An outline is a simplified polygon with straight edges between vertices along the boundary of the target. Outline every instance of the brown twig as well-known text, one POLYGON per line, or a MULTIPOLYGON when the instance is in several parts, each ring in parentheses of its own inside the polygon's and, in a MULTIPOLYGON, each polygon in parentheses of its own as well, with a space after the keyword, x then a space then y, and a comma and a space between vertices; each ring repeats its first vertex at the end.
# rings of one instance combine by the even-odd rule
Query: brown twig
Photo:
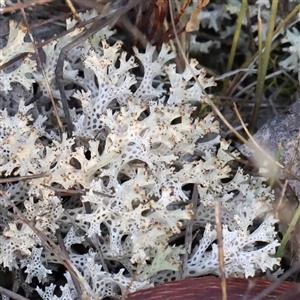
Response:
MULTIPOLYGON (((206 97, 207 101, 211 106, 213 110, 221 119, 228 128, 242 141, 249 147, 251 148, 251 144, 233 128, 233 127, 226 119, 213 102, 209 97, 190 66, 188 61, 186 55, 184 55, 184 51, 181 45, 176 31, 176 27, 174 22, 172 6, 172 1, 169 2, 170 8, 171 20, 177 45, 183 57, 187 67, 188 67, 193 75, 194 79, 206 97)), ((278 285, 279 285, 281 281, 287 278, 287 272, 280 279, 280 281, 275 284, 271 285, 264 293, 255 298, 255 300, 262 299, 263 295, 267 295, 271 291, 278 285)), ((266 155, 278 166, 284 171, 293 177, 299 180, 297 176, 291 172, 288 171, 284 166, 277 162, 271 157, 267 153, 266 155)), ((255 146, 261 153, 266 153, 259 146, 254 140, 255 146)), ((298 265, 297 268, 293 268, 288 271, 289 275, 299 269, 298 265)), ((239 117, 242 124, 244 124, 236 108, 236 112, 239 117)), ((224 291, 224 283, 221 290, 224 291)), ((223 292, 223 297, 226 296, 223 292)), ((246 126, 243 127, 247 130, 246 126)), ((248 137, 251 137, 250 133, 248 137)))
MULTIPOLYGON (((162 16, 165 12, 165 7, 167 6, 159 4, 161 5, 156 5, 156 7, 154 7, 154 18, 152 26, 151 31, 148 36, 149 41, 151 41, 153 38, 159 27, 160 26, 161 26, 163 22, 160 22, 160 20, 162 16)), ((164 21, 164 16, 163 19, 164 21)))
MULTIPOLYGON (((288 169, 290 171, 292 170, 292 166, 293 166, 297 155, 299 151, 300 143, 300 129, 299 129, 297 138, 297 142, 294 148, 293 154, 291 160, 289 164, 288 169)), ((288 182, 287 178, 284 182, 280 197, 276 206, 275 211, 275 216, 277 217, 278 212, 283 202, 284 197, 288 182)))
POLYGON ((85 195, 85 192, 78 190, 61 189, 61 188, 54 187, 47 185, 41 185, 43 186, 54 191, 56 195, 61 195, 68 196, 66 195, 75 196, 80 196, 85 195))
POLYGON ((109 270, 101 249, 101 245, 99 240, 99 236, 93 235, 91 238, 92 244, 96 247, 97 251, 98 256, 99 254, 100 262, 102 267, 105 272, 110 273, 110 271, 109 270))
POLYGON ((23 58, 29 54, 29 52, 25 52, 21 53, 21 54, 17 56, 5 63, 0 65, 0 71, 4 69, 10 65, 14 63, 23 58))
MULTIPOLYGON (((57 240, 61 250, 68 259, 70 259, 69 256, 67 249, 66 249, 64 241, 61 235, 61 234, 60 230, 56 230, 56 234, 57 240)), ((77 293, 78 295, 79 300, 82 300, 82 293, 80 284, 77 279, 72 273, 71 276, 71 277, 77 293)))
POLYGON ((55 243, 45 234, 40 230, 36 228, 32 222, 31 222, 25 217, 23 215, 16 205, 10 199, 5 192, 0 189, 0 194, 14 210, 13 216, 19 221, 27 225, 40 239, 44 247, 54 254, 58 261, 73 275, 83 288, 88 294, 98 300, 98 297, 93 291, 89 285, 81 274, 69 259, 55 243))
POLYGON ((68 52, 76 46, 80 44, 101 29, 106 26, 110 24, 114 24, 120 17, 136 5, 135 0, 130 0, 127 4, 121 7, 122 8, 115 9, 106 15, 100 15, 96 17, 94 22, 90 28, 83 32, 78 35, 76 39, 61 49, 57 63, 55 72, 56 76, 56 80, 61 99, 62 104, 66 120, 68 136, 71 137, 72 135, 73 125, 70 114, 69 109, 68 101, 64 87, 64 81, 63 70, 64 62, 67 56, 68 52))
MULTIPOLYGON (((92 20, 88 20, 88 21, 80 23, 68 30, 60 34, 58 34, 51 38, 36 44, 36 47, 39 49, 46 45, 50 43, 54 40, 58 39, 62 37, 70 32, 74 31, 77 28, 79 28, 86 25, 87 24, 92 22, 92 20)), ((65 16, 59 15, 61 16, 56 16, 46 20, 31 25, 31 29, 37 27, 43 26, 48 24, 50 22, 61 19, 62 18, 67 18, 71 16, 72 14, 70 13, 65 16)), ((29 54, 29 52, 23 52, 5 63, 0 65, 0 71, 4 69, 10 65, 23 58, 29 54)), ((6 32, 8 33, 1 34, 1 36, 6 36, 10 33, 6 32)))
MULTIPOLYGON (((42 74, 50 99, 53 107, 54 113, 58 123, 61 133, 65 132, 64 131, 63 125, 59 116, 57 109, 48 80, 47 75, 44 69, 39 53, 38 49, 36 46, 35 41, 31 33, 30 27, 28 22, 27 17, 23 8, 21 8, 21 12, 25 23, 27 27, 27 31, 33 46, 36 55, 36 59, 40 70, 42 74)), ((19 4, 21 4, 21 0, 17 0, 19 4)))
POLYGON ((300 178, 293 173, 284 166, 277 161, 272 157, 258 145, 258 144, 247 128, 239 112, 235 103, 233 103, 234 107, 234 110, 246 133, 253 144, 253 145, 248 142, 247 140, 242 137, 242 140, 249 148, 250 149, 258 151, 263 155, 270 161, 276 165, 278 167, 284 172, 293 178, 299 181, 300 181, 300 178))
POLYGON ((150 20, 151 16, 155 10, 156 5, 155 0, 151 0, 144 3, 144 5, 143 5, 140 5, 138 11, 136 15, 135 26, 136 27, 142 32, 147 32, 148 30, 149 23, 145 22, 145 20, 150 20), (143 11, 144 6, 145 5, 147 10, 143 11))
MULTIPOLYGON (((219 259, 219 265, 221 273, 222 279, 221 283, 222 295, 223 300, 227 300, 226 286, 226 282, 224 268, 224 251, 223 247, 222 230, 222 225, 220 221, 221 217, 221 210, 220 203, 216 203, 216 223, 218 239, 219 259)), ((200 87, 204 94, 206 94, 208 100, 210 105, 214 108, 213 109, 225 119, 224 117, 214 104, 210 99, 205 91, 202 86, 197 77, 193 71, 181 46, 176 29, 174 20, 173 15, 173 10, 171 1, 169 2, 170 8, 171 20, 174 31, 176 41, 182 55, 185 61, 186 65, 191 71, 196 82, 200 87)))
POLYGON ((77 21, 79 22, 81 21, 78 13, 71 0, 65 0, 66 3, 69 8, 77 21))
POLYGON ((286 280, 294 273, 299 270, 300 270, 300 264, 297 264, 288 270, 281 276, 272 284, 267 288, 265 289, 255 297, 251 299, 254 300, 259 300, 266 299, 264 298, 268 295, 279 286, 282 282, 286 280))
POLYGON ((191 204, 192 202, 192 207, 193 215, 191 219, 188 223, 185 232, 185 247, 186 251, 184 255, 182 260, 182 264, 180 270, 179 278, 183 279, 184 271, 186 268, 188 259, 190 254, 191 254, 191 250, 193 238, 193 229, 195 216, 197 208, 197 205, 199 201, 197 186, 195 183, 193 186, 192 197, 192 199, 191 204))
POLYGON ((20 1, 17 5, 9 6, 4 8, 0 8, 0 15, 5 13, 14 12, 12 11, 23 9, 37 5, 42 5, 46 3, 52 2, 54 0, 31 0, 30 2, 26 3, 20 3, 20 1))
POLYGON ((129 18, 125 15, 120 19, 120 26, 121 26, 127 29, 130 34, 134 36, 135 41, 137 41, 141 44, 144 49, 146 49, 146 47, 149 42, 143 33, 137 27, 132 24, 129 18))
POLYGON ((0 179, 0 184, 7 183, 22 181, 33 179, 41 178, 43 177, 50 176, 46 173, 42 173, 38 174, 30 175, 14 177, 9 177, 2 179, 0 179))
POLYGON ((218 200, 215 205, 215 209, 216 229, 217 234, 218 252, 218 256, 219 268, 221 275, 221 284, 222 296, 222 300, 227 300, 226 278, 225 271, 224 253, 223 240, 222 218, 221 208, 221 204, 218 200))
POLYGON ((191 1, 192 0, 186 0, 181 8, 179 13, 178 13, 175 18, 173 12, 173 9, 171 13, 172 6, 171 1, 169 1, 170 11, 170 15, 171 15, 174 17, 171 17, 171 24, 165 34, 165 36, 170 36, 176 33, 177 33, 176 28, 176 26, 179 22, 181 18, 181 17, 186 10, 191 1))
POLYGON ((6 295, 7 296, 11 298, 11 299, 20 300, 31 300, 29 299, 17 294, 17 293, 11 291, 7 289, 0 286, 0 294, 6 295))

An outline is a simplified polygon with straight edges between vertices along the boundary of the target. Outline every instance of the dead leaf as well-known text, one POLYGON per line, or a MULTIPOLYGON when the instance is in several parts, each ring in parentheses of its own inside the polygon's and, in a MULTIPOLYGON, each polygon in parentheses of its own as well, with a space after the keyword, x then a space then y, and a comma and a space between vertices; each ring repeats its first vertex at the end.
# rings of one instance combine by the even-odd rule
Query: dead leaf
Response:
POLYGON ((199 0, 197 6, 193 12, 192 12, 189 20, 186 26, 185 32, 191 32, 199 30, 200 22, 200 18, 199 20, 198 16, 204 7, 207 6, 210 1, 211 0, 199 0))

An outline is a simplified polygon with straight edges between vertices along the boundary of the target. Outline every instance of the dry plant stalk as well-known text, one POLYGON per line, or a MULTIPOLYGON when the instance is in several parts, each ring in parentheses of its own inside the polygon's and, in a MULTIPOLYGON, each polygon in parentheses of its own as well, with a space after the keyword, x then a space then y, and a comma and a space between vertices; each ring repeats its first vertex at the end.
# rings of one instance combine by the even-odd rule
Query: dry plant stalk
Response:
MULTIPOLYGON (((56 118, 61 132, 64 132, 63 125, 63 124, 59 115, 58 112, 53 95, 51 91, 51 88, 45 71, 36 45, 32 34, 30 28, 27 18, 24 8, 20 8, 25 23, 26 25, 26 29, 31 41, 37 58, 37 62, 43 76, 44 81, 45 81, 48 93, 52 103, 55 115, 56 118)), ((21 5, 21 0, 17 0, 19 5, 20 3, 21 5)))
POLYGON ((11 6, 9 6, 2 8, 0 6, 0 15, 6 13, 12 12, 18 10, 23 9, 37 5, 42 5, 54 1, 52 0, 31 0, 30 2, 24 3, 19 3, 15 5, 11 6))
POLYGON ((57 66, 55 71, 56 75, 56 79, 61 98, 61 100, 66 120, 67 126, 67 132, 69 137, 73 136, 72 135, 73 125, 69 109, 68 101, 64 86, 64 81, 63 70, 64 62, 69 51, 90 37, 104 27, 110 24, 114 24, 120 17, 135 6, 136 4, 135 0, 130 0, 126 5, 117 7, 112 7, 111 11, 104 16, 100 15, 96 17, 91 27, 82 33, 80 33, 76 39, 66 46, 62 48, 61 52, 58 59, 57 66))

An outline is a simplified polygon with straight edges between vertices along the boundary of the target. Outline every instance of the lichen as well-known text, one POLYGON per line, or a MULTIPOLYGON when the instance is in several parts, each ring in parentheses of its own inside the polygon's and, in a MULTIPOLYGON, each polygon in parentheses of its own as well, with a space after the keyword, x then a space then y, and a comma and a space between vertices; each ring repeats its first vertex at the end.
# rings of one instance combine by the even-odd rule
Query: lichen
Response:
MULTIPOLYGON (((69 94, 79 101, 81 107, 71 112, 74 127, 73 136, 69 139, 65 133, 61 136, 53 126, 49 129, 53 111, 34 119, 30 111, 35 105, 26 106, 24 100, 20 99, 18 112, 12 116, 5 110, 0 111, 1 126, 0 137, 0 170, 3 177, 41 175, 27 181, 27 185, 23 186, 19 183, 2 185, 3 191, 31 223, 55 243, 59 243, 56 236, 57 231, 62 233, 70 262, 88 289, 92 300, 96 293, 99 298, 118 297, 125 294, 127 289, 131 292, 178 276, 182 256, 186 250, 182 245, 170 245, 170 239, 184 231, 184 227, 193 216, 190 185, 196 185, 199 196, 195 218, 201 232, 183 273, 185 277, 219 273, 214 212, 215 203, 221 202, 222 212, 226 275, 252 276, 258 271, 265 271, 279 263, 273 256, 278 243, 274 226, 276 222, 270 211, 273 194, 269 188, 263 185, 263 179, 246 175, 239 168, 234 175, 229 164, 238 153, 230 151, 230 143, 220 137, 219 125, 212 113, 201 119, 193 117, 195 103, 209 103, 204 90, 215 85, 214 78, 207 78, 204 70, 198 68, 195 59, 182 73, 178 73, 174 64, 170 63, 175 55, 166 44, 155 56, 155 48, 149 45, 143 53, 134 48, 134 56, 129 57, 121 48, 121 41, 110 45, 103 39, 98 49, 92 49, 91 44, 95 46, 100 43, 86 43, 73 49, 65 66, 66 84, 75 83, 77 90, 69 89, 69 94), (143 67, 144 72, 141 81, 133 71, 138 65, 143 67), (195 83, 191 70, 195 73, 202 86, 195 83), (250 232, 255 220, 260 224, 250 232), (81 252, 76 250, 75 245, 81 245, 81 252), (107 263, 106 271, 102 265, 103 260, 107 263), (67 197, 63 194, 70 192, 73 196, 67 197), (258 242, 263 242, 265 246, 259 247, 258 242), (162 84, 153 84, 156 79, 162 84)), ((54 292, 56 286, 47 275, 54 266, 61 263, 30 228, 9 214, 4 216, 5 224, 1 229, 0 244, 0 264, 12 270, 25 268, 26 282, 30 283, 35 276, 41 285, 37 290, 42 299, 77 299, 77 292, 72 283, 69 273, 65 274, 67 283, 59 286, 63 294, 59 297, 54 292)), ((61 47, 74 39, 74 34, 70 34, 43 48, 46 58, 44 67, 53 93, 59 99, 54 73, 55 64, 61 47)), ((28 82, 19 81, 27 89, 34 78, 43 96, 47 95, 42 76, 35 68, 35 64, 32 60, 25 69, 21 67, 12 72, 25 76, 30 73, 35 75, 28 82)), ((10 211, 11 203, 2 196, 0 200, 1 210, 10 211)), ((2 88, 5 93, 12 92, 9 80, 2 88)), ((20 46, 24 45, 23 38, 13 40, 20 46)), ((11 32, 17 27, 11 24, 11 32)))

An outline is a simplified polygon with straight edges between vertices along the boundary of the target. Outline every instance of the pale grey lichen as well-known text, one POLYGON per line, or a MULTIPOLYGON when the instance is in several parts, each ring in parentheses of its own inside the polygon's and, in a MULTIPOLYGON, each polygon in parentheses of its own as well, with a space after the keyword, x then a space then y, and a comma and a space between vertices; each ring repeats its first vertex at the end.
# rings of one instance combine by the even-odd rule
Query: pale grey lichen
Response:
MULTIPOLYGON (((200 120, 191 116, 195 109, 192 105, 198 101, 205 103, 207 99, 203 89, 215 85, 214 80, 206 77, 205 71, 197 68, 197 62, 193 59, 190 66, 202 84, 202 88, 194 82, 189 67, 181 74, 177 73, 175 65, 168 64, 175 56, 165 44, 155 58, 155 47, 148 46, 143 54, 134 48, 135 55, 131 57, 121 50, 121 42, 110 45, 103 40, 99 49, 91 49, 91 45, 87 42, 73 50, 65 68, 66 84, 72 82, 86 90, 69 91, 80 102, 81 107, 71 112, 75 130, 71 139, 64 133, 61 138, 53 127, 50 131, 44 124, 51 124, 48 117, 51 113, 34 119, 29 112, 33 105, 27 106, 20 100, 19 111, 13 116, 8 115, 6 110, 0 111, 1 126, 0 131, 0 171, 4 177, 44 174, 41 178, 31 179, 23 189, 22 200, 17 196, 21 188, 19 184, 6 184, 1 187, 12 202, 19 206, 25 217, 48 237, 58 244, 55 233, 59 229, 63 235, 70 261, 91 299, 109 297, 120 297, 127 289, 131 292, 178 276, 182 255, 186 252, 182 245, 169 245, 170 238, 182 232, 185 225, 193 216, 192 208, 189 202, 191 195, 189 185, 197 185, 199 200, 194 222, 200 226, 202 234, 190 257, 184 273, 185 277, 219 273, 214 212, 215 202, 221 202, 222 212, 226 275, 253 276, 255 272, 273 268, 279 261, 273 257, 278 243, 274 226, 276 222, 270 211, 273 195, 270 189, 263 184, 263 179, 244 175, 240 168, 234 176, 229 165, 232 158, 229 143, 220 138, 218 123, 211 114, 200 120), (140 81, 133 72, 138 64, 143 64, 144 75, 140 81), (60 193, 70 189, 79 195, 65 199, 60 193), (84 250, 81 254, 76 251, 75 244, 80 244, 84 250), (260 222, 258 228, 249 231, 255 220, 260 222), (101 264, 101 255, 108 265, 106 271, 101 264), (162 84, 153 85, 153 79, 158 79, 162 84), (164 87, 167 77, 169 81, 169 88, 164 87), (257 246, 262 241, 266 246, 257 246), (78 76, 79 70, 84 75, 78 76)), ((43 299, 77 299, 78 295, 67 272, 66 284, 61 286, 62 296, 54 294, 55 285, 46 276, 59 261, 31 229, 20 221, 6 216, 6 225, 1 229, 0 244, 0 263, 11 270, 25 267, 26 282, 31 282, 34 276, 41 283, 47 283, 48 287, 36 289, 43 299)), ((45 68, 53 94, 58 96, 55 84, 54 70, 59 48, 73 40, 74 35, 67 35, 53 44, 43 47, 46 57, 45 68)), ((45 92, 42 76, 34 69, 35 62, 30 62, 23 73, 32 73, 41 90, 45 92)), ((1 197, 1 209, 10 210, 10 203, 1 197)), ((14 93, 7 81, 4 91, 14 93)))

